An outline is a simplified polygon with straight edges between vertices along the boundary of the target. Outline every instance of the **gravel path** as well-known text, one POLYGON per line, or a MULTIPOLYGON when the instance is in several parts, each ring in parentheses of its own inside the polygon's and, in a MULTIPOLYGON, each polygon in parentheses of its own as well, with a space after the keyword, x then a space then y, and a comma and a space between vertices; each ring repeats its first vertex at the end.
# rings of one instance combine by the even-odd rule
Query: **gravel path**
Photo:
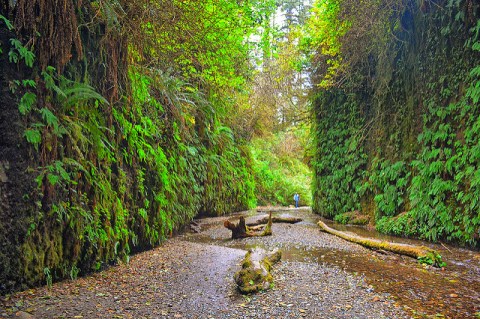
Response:
POLYGON ((339 265, 323 263, 322 258, 329 253, 360 255, 367 259, 371 252, 360 247, 319 231, 309 213, 304 211, 305 222, 293 225, 273 224, 273 236, 230 241, 230 232, 222 226, 226 217, 204 219, 199 222, 202 230, 199 234, 185 234, 174 238, 156 249, 133 256, 129 264, 113 267, 103 272, 73 281, 67 281, 55 284, 51 289, 44 288, 34 289, 19 293, 3 301, 5 309, 0 311, 0 318, 16 317, 15 313, 26 318, 223 318, 411 318, 385 294, 376 293, 372 287, 366 284, 363 276, 345 271, 340 258, 339 265), (287 251, 282 261, 274 266, 275 285, 271 290, 248 296, 242 296, 236 290, 233 275, 245 253, 243 248, 258 245, 268 248, 278 247, 287 251))

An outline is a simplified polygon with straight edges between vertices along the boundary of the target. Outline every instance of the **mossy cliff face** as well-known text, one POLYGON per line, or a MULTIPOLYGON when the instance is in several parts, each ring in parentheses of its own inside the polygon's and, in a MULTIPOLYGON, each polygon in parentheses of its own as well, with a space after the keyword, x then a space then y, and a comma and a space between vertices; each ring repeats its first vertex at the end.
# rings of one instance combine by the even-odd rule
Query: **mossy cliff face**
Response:
POLYGON ((314 211, 329 217, 358 209, 368 213, 376 223, 379 230, 400 235, 416 236, 432 240, 447 240, 478 246, 480 234, 479 197, 480 168, 478 119, 480 115, 479 101, 480 27, 480 7, 475 1, 437 1, 431 3, 426 1, 422 5, 412 2, 404 6, 400 17, 391 19, 399 23, 392 27, 395 35, 368 57, 368 62, 353 70, 350 79, 337 88, 319 89, 314 100, 313 113, 315 124, 316 157, 314 163, 314 211))
MULTIPOLYGON (((85 2, 81 5, 75 1, 66 0, 60 9, 54 1, 46 1, 37 7, 29 1, 17 1, 11 9, 8 4, 0 5, 0 15, 12 21, 12 29, 0 18, 1 119, 0 126, 0 241, 0 293, 66 278, 73 278, 120 261, 128 261, 129 254, 157 246, 199 214, 216 215, 249 208, 254 204, 253 179, 249 172, 249 155, 232 130, 225 125, 215 108, 221 106, 212 103, 214 87, 202 92, 181 78, 156 69, 152 70, 137 61, 139 52, 119 21, 98 13, 109 7, 98 8, 98 2, 85 2), (22 45, 40 40, 42 49, 54 40, 57 48, 48 52, 36 51, 33 65, 28 62, 30 50, 22 45), (39 33, 56 38, 39 38, 37 30, 52 27, 57 31, 39 33), (43 19, 16 14, 29 11, 33 7, 33 14, 42 13, 43 19), (15 61, 9 59, 9 52, 15 52, 19 58, 15 61), (21 46, 16 48, 10 39, 17 39, 21 46), (58 10, 64 9, 64 16, 60 17, 58 10)), ((124 2, 125 10, 130 9, 130 2, 124 2)))
MULTIPOLYGON (((35 182, 27 171, 29 153, 26 143, 18 132, 23 132, 24 124, 16 106, 17 102, 16 96, 9 89, 9 81, 23 78, 23 73, 17 69, 8 67, 8 57, 0 54, 0 132, 0 178, 0 239, 1 243, 0 248, 0 291, 10 288, 16 284, 14 278, 20 277, 22 273, 22 266, 20 257, 22 253, 21 246, 24 240, 30 221, 35 209, 30 203, 35 200, 34 193, 35 182)), ((0 43, 6 43, 16 34, 1 27, 0 32, 0 43)))

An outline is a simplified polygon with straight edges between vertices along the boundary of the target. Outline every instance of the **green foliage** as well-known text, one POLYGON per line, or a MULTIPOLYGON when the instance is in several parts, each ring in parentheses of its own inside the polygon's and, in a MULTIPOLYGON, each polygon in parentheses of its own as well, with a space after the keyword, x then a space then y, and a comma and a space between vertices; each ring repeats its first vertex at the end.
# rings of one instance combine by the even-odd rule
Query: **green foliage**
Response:
MULTIPOLYGON (((244 152, 237 144, 232 129, 222 125, 214 116, 208 125, 196 120, 200 114, 207 117, 213 105, 188 84, 176 77, 151 69, 137 69, 132 67, 129 74, 133 93, 130 107, 112 109, 114 126, 109 129, 99 106, 108 104, 90 86, 56 75, 52 67, 43 72, 45 84, 51 91, 51 99, 58 107, 54 113, 51 109, 32 106, 28 109, 42 121, 31 125, 36 129, 26 129, 27 140, 41 150, 55 144, 55 139, 64 138, 65 155, 46 159, 46 165, 37 168, 37 186, 43 199, 41 208, 45 213, 36 217, 35 225, 45 224, 52 219, 71 233, 68 244, 74 247, 92 247, 80 255, 77 248, 64 253, 65 259, 52 261, 44 265, 52 270, 52 278, 75 277, 80 272, 93 270, 98 267, 98 262, 109 263, 119 260, 128 261, 130 252, 157 245, 199 213, 217 215, 253 207, 255 203, 253 178, 248 169, 248 152, 244 152), (204 140, 200 139, 197 132, 198 125, 204 125, 204 140), (164 121, 164 117, 171 117, 171 121, 164 121)), ((30 232, 27 242, 38 240, 37 226, 30 232)))
MULTIPOLYGON (((35 204, 28 216, 29 225, 21 248, 24 279, 29 285, 44 282, 46 275, 51 281, 63 278, 71 278, 119 261, 128 262, 130 254, 160 244, 199 214, 218 215, 254 207, 256 203, 254 177, 251 170, 254 160, 249 149, 235 127, 239 104, 246 106, 248 99, 247 81, 253 70, 249 59, 253 45, 248 38, 258 31, 263 37, 260 48, 271 55, 275 51, 269 39, 275 28, 259 31, 258 26, 267 27, 275 11, 275 1, 204 1, 193 5, 178 0, 168 4, 140 0, 123 7, 116 1, 96 1, 85 3, 85 10, 72 11, 78 21, 84 21, 57 36, 55 50, 35 52, 38 58, 19 41, 12 38, 9 52, 3 52, 12 62, 28 66, 17 69, 31 73, 24 81, 13 79, 10 84, 11 94, 18 94, 19 101, 18 110, 25 128, 24 136, 31 146, 29 168, 38 186, 30 195, 35 204)), ((53 39, 44 24, 47 20, 58 26, 59 18, 47 4, 41 9, 47 19, 23 21, 26 26, 22 33, 28 44, 35 43, 34 49, 43 48, 53 39)), ((302 175, 289 183, 289 191, 303 189, 302 198, 309 203, 307 171, 297 159, 292 165, 302 175)), ((9 25, 2 15, 1 20, 9 25)))
POLYGON ((339 214, 334 216, 334 221, 341 224, 348 224, 350 217, 344 213, 343 214, 339 214))
POLYGON ((478 215, 480 188, 480 175, 478 171, 480 167, 479 149, 480 127, 478 120, 479 112, 478 103, 474 102, 476 91, 480 85, 480 76, 470 74, 470 85, 467 89, 464 96, 456 103, 450 103, 446 108, 438 105, 434 99, 428 101, 429 105, 429 110, 424 119, 424 130, 418 137, 423 149, 418 159, 412 162, 412 168, 416 171, 410 187, 410 199, 412 203, 412 212, 415 216, 422 235, 431 240, 437 240, 443 238, 474 244, 476 234, 480 228, 480 219, 478 215), (444 123, 444 118, 450 118, 454 121, 444 123))
POLYGON ((338 97, 327 92, 317 95, 313 112, 316 116, 314 128, 314 141, 316 150, 313 160, 313 167, 315 172, 313 180, 313 210, 323 216, 333 217, 338 214, 360 209, 360 195, 358 191, 361 187, 364 173, 363 169, 366 163, 366 156, 363 151, 361 126, 355 104, 349 97, 343 96, 339 93, 338 97))
POLYGON ((253 177, 247 169, 247 160, 249 156, 245 148, 239 149, 235 144, 233 133, 229 128, 222 126, 218 123, 214 131, 209 134, 210 145, 205 151, 206 166, 205 193, 203 197, 202 213, 209 215, 225 214, 232 209, 231 205, 234 204, 234 210, 238 210, 245 207, 252 208, 256 205, 254 198, 254 184, 253 177), (236 198, 237 203, 231 203, 229 198, 236 198))
POLYGON ((369 176, 369 179, 363 187, 373 189, 374 194, 374 201, 376 205, 376 218, 377 220, 384 216, 395 216, 404 211, 405 209, 405 198, 409 182, 410 174, 407 169, 407 165, 403 161, 399 161, 392 164, 387 160, 380 162, 376 157, 372 162, 371 172, 369 176))
POLYGON ((71 267, 70 274, 70 279, 73 280, 77 279, 78 275, 80 271, 80 269, 78 269, 76 265, 74 265, 71 267))
POLYGON ((45 269, 44 267, 44 273, 46 281, 46 283, 49 288, 52 287, 52 275, 50 270, 47 266, 45 269))
POLYGON ((181 72, 182 77, 190 82, 197 83, 201 82, 216 89, 216 94, 223 95, 223 92, 243 87, 245 83, 245 75, 250 72, 248 57, 251 45, 247 39, 256 29, 260 21, 255 21, 256 17, 266 15, 274 1, 252 1, 244 2, 207 0, 193 5, 179 1, 172 1, 171 8, 166 9, 163 3, 148 3, 137 5, 132 13, 136 15, 144 9, 153 18, 131 27, 139 29, 137 34, 143 34, 142 41, 137 43, 134 38, 132 47, 138 54, 139 60, 146 57, 149 62, 154 58, 163 69, 172 68, 181 72), (150 50, 142 50, 147 43, 150 50), (167 25, 164 21, 171 21, 167 25))
MULTIPOLYGON (((14 27, 13 26, 11 22, 4 16, 0 14, 0 21, 4 21, 3 22, 7 28, 9 30, 13 30, 14 27)), ((3 50, 0 43, 0 54, 4 53, 3 52, 3 50)))
POLYGON ((36 179, 38 187, 42 186, 45 177, 50 184, 50 185, 54 186, 59 183, 61 187, 69 186, 68 185, 71 181, 70 175, 65 169, 65 163, 61 161, 56 161, 56 162, 44 168, 41 168, 41 172, 36 179))
MULTIPOLYGON (((335 16, 336 12, 346 13, 353 23, 345 34, 329 35, 327 30, 316 36, 338 42, 315 43, 314 50, 325 47, 338 48, 344 57, 348 57, 337 70, 350 70, 336 89, 324 85, 315 98, 313 112, 315 118, 314 199, 314 210, 343 222, 347 218, 342 213, 360 207, 375 218, 377 231, 403 236, 415 236, 434 241, 445 240, 473 246, 477 245, 480 234, 479 196, 480 174, 480 126, 478 105, 480 101, 480 72, 478 60, 480 26, 476 12, 466 10, 459 1, 450 1, 443 10, 429 6, 427 15, 414 5, 401 8, 402 16, 384 10, 374 3, 360 5, 359 12, 365 6, 373 6, 372 12, 379 11, 381 17, 390 16, 389 25, 378 24, 373 30, 384 46, 377 46, 375 41, 368 42, 369 65, 359 64, 354 53, 348 54, 346 39, 352 36, 367 36, 361 27, 356 26, 356 18, 348 15, 351 1, 318 1, 327 8, 316 16, 335 16), (358 149, 355 156, 362 160, 360 165, 353 165, 342 159, 349 156, 349 144, 358 149), (394 38, 383 37, 390 30, 394 30, 394 38), (418 34, 429 34, 424 38, 418 38, 418 34)), ((327 52, 317 52, 314 62, 324 61, 334 55, 327 52)), ((325 72, 319 72, 317 84, 326 79, 325 72)))
POLYGON ((13 63, 18 63, 22 58, 24 61, 25 65, 31 68, 33 67, 33 63, 35 59, 35 56, 33 52, 29 50, 17 39, 12 38, 11 40, 10 38, 11 48, 9 52, 9 61, 13 63))
POLYGON ((100 94, 96 92, 94 88, 86 83, 71 80, 62 75, 58 75, 56 69, 49 65, 45 70, 41 72, 46 88, 52 91, 59 104, 65 109, 78 106, 89 101, 93 100, 102 105, 104 104, 108 104, 107 100, 100 94))
POLYGON ((382 217, 376 221, 376 230, 382 233, 391 234, 399 236, 418 236, 419 234, 417 229, 417 225, 415 221, 414 216, 411 212, 406 212, 394 217, 390 217, 386 216, 382 217))
POLYGON ((38 148, 41 142, 41 134, 39 130, 34 128, 29 128, 24 131, 24 135, 26 139, 29 143, 33 144, 36 150, 38 150, 38 148))
POLYGON ((441 268, 446 266, 446 263, 442 260, 442 256, 440 254, 433 252, 429 252, 426 256, 422 256, 418 258, 418 262, 422 264, 431 265, 435 267, 441 268))
MULTIPOLYGON (((52 67, 48 67, 45 71, 42 72, 43 80, 47 89, 51 90, 53 94, 53 98, 67 109, 78 106, 79 103, 86 103, 90 100, 95 100, 95 103, 103 104, 107 103, 103 97, 94 91, 92 87, 86 84, 69 80, 62 76, 55 75, 56 70, 52 67)), ((32 92, 26 92, 20 100, 18 107, 20 114, 26 116, 33 110, 40 118, 41 122, 32 123, 30 128, 25 129, 24 135, 28 142, 32 144, 37 150, 42 140, 40 128, 51 128, 54 135, 60 137, 67 133, 65 126, 60 123, 60 119, 55 115, 53 111, 46 107, 38 108, 37 103, 37 95, 32 92)), ((22 86, 27 89, 34 89, 38 85, 32 80, 27 79, 22 81, 22 86)), ((67 117, 66 121, 71 123, 67 117)), ((82 125, 78 123, 74 125, 82 125)), ((91 129, 94 129, 92 125, 91 129)))
POLYGON ((335 215, 334 217, 334 221, 338 223, 344 224, 361 225, 365 225, 369 223, 369 217, 365 215, 360 215, 362 214, 358 211, 352 211, 354 212, 349 212, 335 215))
MULTIPOLYGON (((18 39, 12 38, 10 40, 11 48, 8 54, 10 62, 17 64, 23 59, 26 66, 31 67, 32 69, 35 57, 34 53, 26 48, 18 39)), ((28 91, 23 94, 18 105, 18 109, 21 115, 28 115, 31 110, 38 110, 36 107, 37 99, 37 95, 32 92, 28 91)), ((35 123, 31 125, 31 127, 26 129, 23 134, 27 141, 34 146, 37 151, 42 139, 39 129, 44 126, 40 123, 35 123)), ((36 89, 36 85, 35 81, 28 79, 23 79, 22 81, 16 80, 12 81, 10 88, 11 92, 14 93, 20 88, 24 90, 36 89)), ((0 14, 0 19, 4 22, 9 30, 13 30, 13 26, 7 18, 0 14)), ((47 118, 51 120, 54 119, 50 116, 47 118)), ((0 49, 0 55, 2 52, 1 47, 0 49)), ((46 113, 44 114, 46 115, 51 115, 46 113)))
POLYGON ((281 205, 286 206, 294 204, 293 197, 296 192, 300 195, 300 205, 311 206, 311 192, 310 188, 311 180, 311 171, 303 161, 302 147, 300 143, 299 138, 306 127, 298 127, 285 132, 280 132, 267 138, 266 137, 254 139, 251 143, 251 150, 253 157, 253 171, 255 179, 255 194, 259 205, 281 205))
POLYGON ((366 1, 344 0, 315 0, 312 5, 311 14, 304 28, 305 36, 303 46, 310 56, 315 65, 314 71, 316 86, 327 89, 332 87, 343 88, 361 85, 358 76, 365 65, 365 61, 384 53, 387 41, 391 40, 396 25, 400 24, 399 13, 407 6, 407 2, 397 1, 380 1, 374 0, 366 1))
POLYGON ((4 16, 0 14, 0 20, 3 21, 8 29, 8 30, 12 30, 13 28, 13 26, 11 22, 4 16))
POLYGON ((342 66, 342 62, 341 49, 342 45, 340 39, 348 30, 351 26, 351 22, 344 19, 340 19, 341 1, 330 1, 316 0, 313 4, 312 14, 306 25, 306 31, 307 37, 304 41, 308 42, 308 47, 317 51, 322 55, 326 57, 327 70, 322 81, 318 84, 322 87, 328 87, 332 85, 336 74, 342 66))

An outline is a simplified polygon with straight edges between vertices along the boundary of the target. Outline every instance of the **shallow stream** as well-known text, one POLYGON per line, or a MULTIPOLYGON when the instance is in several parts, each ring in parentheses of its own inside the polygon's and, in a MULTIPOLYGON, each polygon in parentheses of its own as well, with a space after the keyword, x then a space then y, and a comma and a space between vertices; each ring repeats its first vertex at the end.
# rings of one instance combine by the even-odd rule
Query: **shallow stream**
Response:
MULTIPOLYGON (((429 317, 434 318, 480 318, 480 256, 478 252, 442 244, 434 244, 426 242, 383 235, 363 227, 348 226, 327 222, 331 227, 363 236, 396 242, 427 246, 439 251, 447 265, 444 269, 439 269, 417 263, 415 259, 385 252, 376 252, 365 249, 352 249, 348 247, 335 247, 325 243, 325 239, 332 235, 322 234, 316 223, 320 218, 306 209, 274 211, 274 215, 286 214, 303 217, 303 221, 295 225, 273 224, 273 237, 259 237, 236 240, 229 239, 229 230, 217 227, 223 218, 207 218, 198 221, 202 230, 199 234, 185 235, 186 240, 247 250, 255 246, 271 249, 276 247, 282 250, 283 260, 324 264, 338 267, 347 271, 364 277, 369 288, 380 293, 388 293, 395 302, 417 318, 429 317), (314 237, 322 235, 322 242, 314 237)), ((265 212, 243 212, 249 221, 265 216, 265 212)), ((240 218, 238 214, 228 218, 234 222, 240 218)))

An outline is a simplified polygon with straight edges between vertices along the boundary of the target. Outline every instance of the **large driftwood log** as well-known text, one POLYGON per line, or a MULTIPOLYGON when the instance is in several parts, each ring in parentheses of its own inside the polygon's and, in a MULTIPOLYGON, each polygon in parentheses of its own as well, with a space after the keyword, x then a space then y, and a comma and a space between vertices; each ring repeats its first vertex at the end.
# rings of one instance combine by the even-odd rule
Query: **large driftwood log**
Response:
POLYGON ((242 269, 235 273, 234 278, 239 290, 243 293, 247 294, 269 289, 273 283, 273 277, 270 272, 273 265, 281 259, 281 252, 276 249, 272 252, 268 252, 260 248, 256 248, 248 251, 242 262, 242 269))
POLYGON ((437 267, 442 267, 446 264, 442 260, 440 255, 436 251, 424 246, 417 246, 399 243, 395 243, 357 236, 336 230, 328 226, 323 222, 319 220, 318 224, 323 231, 337 236, 348 241, 359 244, 367 248, 372 249, 388 251, 399 254, 415 258, 422 262, 428 263, 437 267))
POLYGON ((277 216, 273 217, 269 216, 266 216, 260 219, 250 223, 247 223, 247 226, 252 227, 250 226, 255 226, 265 224, 267 224, 270 217, 272 218, 272 222, 275 223, 287 223, 292 224, 297 223, 302 221, 304 219, 296 217, 287 215, 282 215, 284 216, 277 216))
POLYGON ((248 237, 267 236, 272 235, 272 229, 271 231, 272 221, 272 217, 270 212, 270 215, 266 225, 261 233, 255 232, 255 229, 251 229, 247 226, 245 222, 245 217, 241 216, 237 225, 227 220, 224 221, 224 226, 232 231, 232 239, 244 238, 248 237))

